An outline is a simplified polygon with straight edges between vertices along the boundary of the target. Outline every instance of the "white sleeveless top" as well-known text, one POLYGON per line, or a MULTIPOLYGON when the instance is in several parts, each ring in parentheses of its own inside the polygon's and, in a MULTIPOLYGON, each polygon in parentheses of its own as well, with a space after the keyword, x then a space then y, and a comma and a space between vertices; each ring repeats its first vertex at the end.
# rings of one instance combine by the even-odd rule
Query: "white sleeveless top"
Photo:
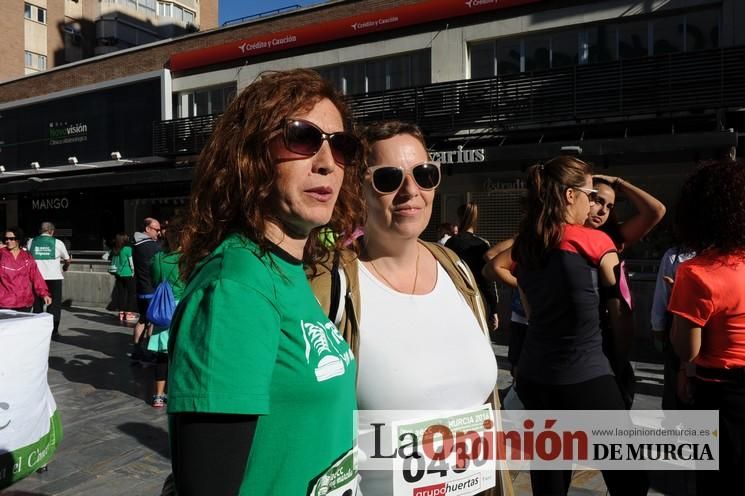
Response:
MULTIPOLYGON (((357 356, 358 366, 357 395, 360 427, 369 423, 395 420, 381 412, 372 417, 363 410, 457 410, 483 405, 493 391, 497 380, 497 364, 489 339, 483 332, 471 309, 442 266, 438 262, 436 286, 428 295, 413 295, 400 293, 388 287, 372 275, 358 260, 361 310, 359 348, 357 356)), ((388 471, 361 471, 361 492, 366 496, 385 496, 392 494, 392 474, 388 471)))
POLYGON ((437 282, 432 292, 424 295, 412 295, 400 293, 390 288, 373 276, 358 260, 361 312, 358 360, 358 406, 359 410, 434 409, 449 409, 468 408, 484 404, 494 388, 497 378, 497 364, 489 339, 482 331, 472 311, 442 266, 438 263, 437 282))

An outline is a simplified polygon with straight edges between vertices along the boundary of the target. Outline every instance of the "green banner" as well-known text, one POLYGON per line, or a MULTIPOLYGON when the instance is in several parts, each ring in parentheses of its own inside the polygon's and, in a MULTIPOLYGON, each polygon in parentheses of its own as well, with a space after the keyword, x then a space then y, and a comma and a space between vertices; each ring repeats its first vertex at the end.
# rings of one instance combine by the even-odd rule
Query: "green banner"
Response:
POLYGON ((27 446, 16 449, 8 453, 0 454, 0 489, 7 487, 33 473, 44 466, 50 461, 57 449, 62 438, 62 427, 58 411, 55 410, 50 419, 50 425, 49 432, 37 441, 27 446))

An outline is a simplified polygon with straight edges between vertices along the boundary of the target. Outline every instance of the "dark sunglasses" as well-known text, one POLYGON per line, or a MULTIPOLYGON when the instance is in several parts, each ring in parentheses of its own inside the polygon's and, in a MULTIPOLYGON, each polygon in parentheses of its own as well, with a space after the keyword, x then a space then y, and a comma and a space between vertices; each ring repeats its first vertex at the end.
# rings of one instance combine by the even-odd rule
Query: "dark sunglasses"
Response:
POLYGON ((19 239, 16 237, 4 237, 3 240, 6 241, 16 241, 19 239))
POLYGON ((284 144, 289 151, 305 156, 313 156, 320 150, 324 141, 328 141, 334 161, 341 166, 352 165, 359 155, 361 148, 361 143, 351 132, 343 131, 328 134, 312 123, 301 119, 287 119, 283 131, 284 144))
POLYGON ((368 167, 367 171, 371 178, 371 182, 374 190, 381 194, 387 194, 395 192, 403 185, 406 175, 410 174, 419 188, 425 191, 434 190, 441 182, 440 163, 433 161, 428 161, 416 165, 409 169, 399 166, 379 165, 368 167))

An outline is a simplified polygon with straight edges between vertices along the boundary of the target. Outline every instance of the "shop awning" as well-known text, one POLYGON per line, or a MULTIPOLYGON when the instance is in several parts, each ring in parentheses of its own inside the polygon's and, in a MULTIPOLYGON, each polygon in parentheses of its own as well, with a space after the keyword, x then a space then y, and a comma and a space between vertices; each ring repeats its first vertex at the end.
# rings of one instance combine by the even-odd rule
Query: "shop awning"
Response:
POLYGON ((14 194, 47 191, 70 190, 117 186, 165 183, 191 181, 192 161, 181 161, 176 163, 171 159, 154 156, 70 165, 0 172, 0 194, 14 194))

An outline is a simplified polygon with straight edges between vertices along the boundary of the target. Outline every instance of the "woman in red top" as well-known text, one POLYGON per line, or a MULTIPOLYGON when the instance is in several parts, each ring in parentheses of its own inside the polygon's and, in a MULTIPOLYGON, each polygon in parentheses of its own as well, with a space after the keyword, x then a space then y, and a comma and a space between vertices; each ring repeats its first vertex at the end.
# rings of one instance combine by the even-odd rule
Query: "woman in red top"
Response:
POLYGON ((676 216, 678 231, 684 245, 697 251, 698 256, 679 265, 668 308, 674 316, 671 337, 673 346, 681 361, 695 364, 695 378, 689 382, 687 377, 692 368, 682 363, 679 374, 679 395, 685 400, 691 395, 696 409, 719 410, 720 437, 720 471, 697 471, 697 494, 729 494, 733 488, 740 486, 745 465, 745 164, 741 162, 721 162, 700 167, 684 184, 676 216))
POLYGON ((50 293, 33 257, 26 251, 21 249, 24 234, 20 228, 11 228, 6 231, 4 239, 5 247, 0 249, 0 308, 26 312, 30 311, 34 301, 34 293, 42 297, 46 306, 51 303, 50 293))
MULTIPOLYGON (((517 382, 520 398, 528 410, 624 410, 625 405, 606 356, 603 352, 599 312, 600 292, 617 292, 617 273, 619 261, 615 245, 604 232, 583 226, 598 192, 592 188, 591 166, 573 157, 561 156, 542 164, 535 165, 528 169, 526 211, 512 249, 512 256, 516 264, 515 273, 529 319, 529 326, 520 356, 517 382)), ((637 471, 612 471, 603 471, 603 477, 611 495, 634 496, 646 494, 648 485, 645 473, 637 471)), ((571 482, 571 471, 533 470, 530 475, 533 495, 566 495, 571 482)), ((609 308, 612 319, 618 316, 618 306, 609 308)))

